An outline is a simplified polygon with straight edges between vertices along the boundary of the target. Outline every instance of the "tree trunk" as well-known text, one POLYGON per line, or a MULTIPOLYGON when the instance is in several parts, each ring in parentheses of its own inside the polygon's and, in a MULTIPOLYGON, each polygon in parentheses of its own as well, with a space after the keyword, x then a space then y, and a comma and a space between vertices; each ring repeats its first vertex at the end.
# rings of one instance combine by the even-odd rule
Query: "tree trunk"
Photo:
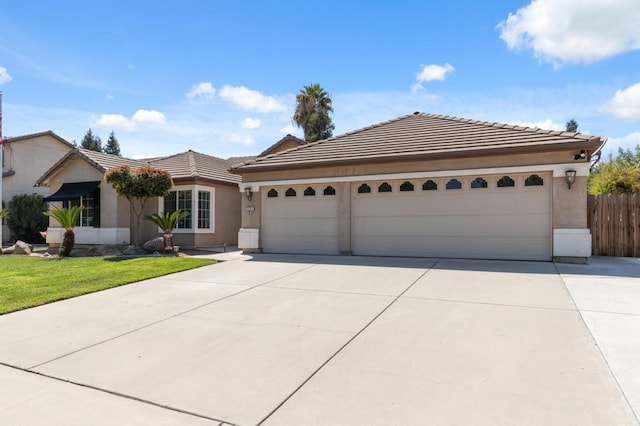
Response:
POLYGON ((75 235, 73 231, 66 231, 64 234, 62 244, 61 242, 60 257, 70 256, 70 253, 74 246, 75 242, 75 235))

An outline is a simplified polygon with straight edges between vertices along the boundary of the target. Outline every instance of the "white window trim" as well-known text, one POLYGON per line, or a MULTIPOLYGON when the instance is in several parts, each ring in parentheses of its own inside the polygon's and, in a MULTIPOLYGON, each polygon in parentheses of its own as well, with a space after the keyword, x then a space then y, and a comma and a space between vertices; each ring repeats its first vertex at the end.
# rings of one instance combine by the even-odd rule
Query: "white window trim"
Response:
MULTIPOLYGON (((170 192, 192 190, 191 223, 192 227, 187 229, 188 228, 175 229, 171 232, 174 234, 202 234, 215 233, 215 187, 199 185, 176 185, 171 188, 170 192), (210 192, 210 228, 198 228, 198 191, 210 192)), ((164 211, 164 197, 158 197, 158 211, 163 214, 164 211)), ((162 233, 162 231, 159 227, 157 232, 162 233)))

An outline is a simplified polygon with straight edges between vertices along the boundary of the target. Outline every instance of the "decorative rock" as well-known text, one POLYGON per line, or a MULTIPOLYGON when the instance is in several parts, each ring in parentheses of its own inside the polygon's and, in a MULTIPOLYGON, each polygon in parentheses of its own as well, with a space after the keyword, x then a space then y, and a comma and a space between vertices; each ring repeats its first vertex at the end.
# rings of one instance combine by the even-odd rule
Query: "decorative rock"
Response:
POLYGON ((164 251, 164 242, 163 237, 158 237, 144 243, 143 248, 145 251, 149 253, 160 252, 160 253, 164 251))
POLYGON ((13 254, 20 255, 30 255, 32 251, 32 246, 22 241, 18 240, 13 247, 13 254))
POLYGON ((122 250, 122 254, 125 255, 134 255, 147 254, 144 250, 137 246, 133 245, 125 246, 122 250))

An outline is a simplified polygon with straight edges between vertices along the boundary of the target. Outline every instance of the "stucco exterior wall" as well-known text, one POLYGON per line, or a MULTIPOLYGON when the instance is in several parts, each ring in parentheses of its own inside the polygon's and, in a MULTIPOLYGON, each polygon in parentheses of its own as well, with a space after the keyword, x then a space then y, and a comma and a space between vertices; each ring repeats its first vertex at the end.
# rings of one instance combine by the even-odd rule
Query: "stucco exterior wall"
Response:
MULTIPOLYGON (((100 228, 127 228, 131 225, 128 213, 129 209, 129 202, 123 197, 118 197, 112 186, 105 182, 102 172, 81 159, 75 159, 69 163, 49 180, 49 188, 44 188, 48 191, 46 195, 54 194, 61 187, 63 183, 74 182, 100 181, 100 228)), ((50 224, 55 227, 57 223, 51 219, 50 224)))
POLYGON ((587 228, 587 176, 577 176, 575 182, 569 190, 565 179, 561 177, 557 177, 553 179, 553 198, 552 202, 553 220, 553 228, 587 228))
MULTIPOLYGON (((49 134, 35 137, 12 142, 7 140, 2 146, 3 154, 2 172, 7 175, 2 179, 2 199, 6 205, 15 195, 26 194, 38 194, 44 197, 49 195, 49 189, 45 187, 34 187, 36 180, 41 176, 72 148, 49 134)), ((4 226, 2 234, 3 240, 7 241, 9 237, 8 227, 4 226)))

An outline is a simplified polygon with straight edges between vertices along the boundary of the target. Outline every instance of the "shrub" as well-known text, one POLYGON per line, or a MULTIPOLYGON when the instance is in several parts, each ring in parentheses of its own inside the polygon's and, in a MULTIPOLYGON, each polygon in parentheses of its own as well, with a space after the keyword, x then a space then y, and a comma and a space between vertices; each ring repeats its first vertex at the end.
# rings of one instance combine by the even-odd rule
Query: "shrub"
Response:
POLYGON ((10 231, 10 240, 21 240, 28 243, 44 243, 45 241, 40 232, 46 230, 48 226, 48 218, 42 214, 48 210, 48 206, 42 196, 34 194, 21 194, 13 197, 8 206, 8 213, 6 217, 6 223, 10 231))

